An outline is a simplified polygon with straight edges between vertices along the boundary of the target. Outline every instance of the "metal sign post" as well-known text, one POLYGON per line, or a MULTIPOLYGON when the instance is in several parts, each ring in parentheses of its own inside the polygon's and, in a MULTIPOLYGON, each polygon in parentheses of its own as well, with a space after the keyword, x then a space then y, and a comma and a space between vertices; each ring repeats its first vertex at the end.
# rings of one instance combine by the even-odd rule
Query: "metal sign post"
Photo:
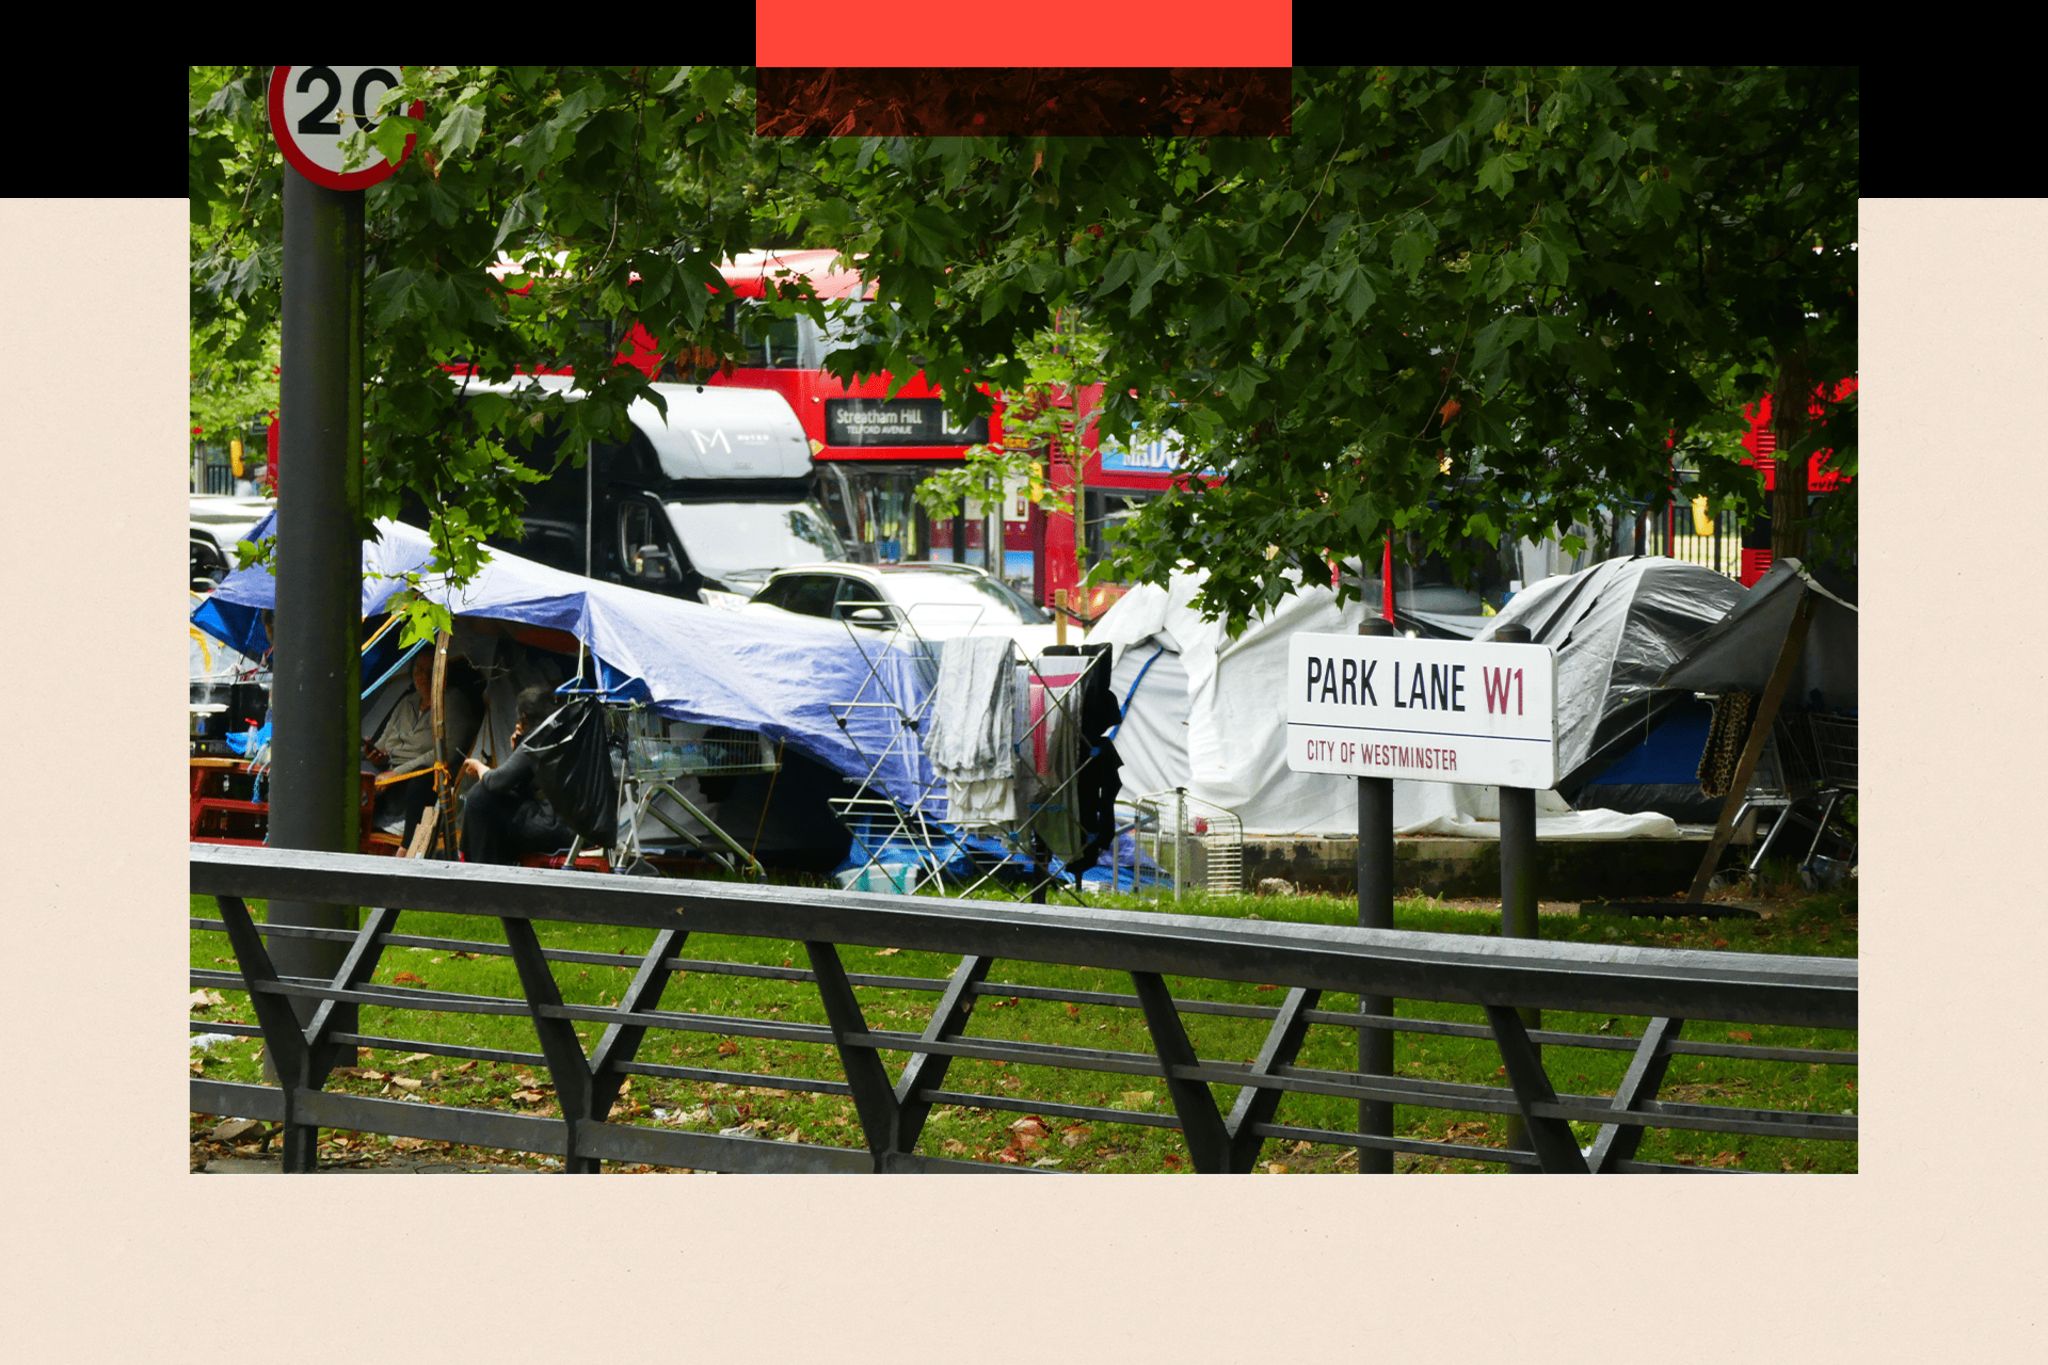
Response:
MULTIPOLYGON (((1357 779, 1358 843, 1356 857, 1358 921, 1361 928, 1393 928, 1393 821, 1392 778, 1363 775, 1357 779)), ((1393 1075, 1393 1032, 1384 1028, 1364 1027, 1359 1037, 1359 1072, 1366 1076, 1393 1075)), ((1393 1105, 1387 1101, 1361 1100, 1359 1107, 1359 1132, 1364 1136, 1392 1137, 1393 1105)), ((1389 1174, 1393 1171, 1393 1152, 1387 1149, 1367 1148, 1360 1150, 1360 1173, 1389 1174)), ((1360 1013, 1368 1015, 1393 1015, 1393 997, 1366 994, 1360 997, 1360 1013)), ((1394 629, 1385 619, 1373 618, 1362 621, 1357 631, 1362 636, 1389 637, 1394 629)))
MULTIPOLYGON (((1533 939, 1540 938, 1535 873, 1535 788, 1502 785, 1499 790, 1502 927, 1503 937, 1533 939)), ((1530 1143, 1525 1125, 1518 1116, 1509 1116, 1506 1139, 1511 1148, 1527 1149, 1530 1143)), ((1503 644, 1528 643, 1531 634, 1524 626, 1508 624, 1499 628, 1493 638, 1503 644)), ((1540 1010, 1525 1009, 1518 1011, 1525 1029, 1541 1028, 1540 1010)), ((1532 1051, 1540 1060, 1540 1048, 1532 1043, 1532 1051)), ((1513 1167, 1517 1171, 1527 1172, 1539 1168, 1513 1167)))
MULTIPOLYGON (((276 608, 273 623, 273 771, 268 843, 273 847, 353 853, 359 841, 361 556, 358 522, 361 502, 363 189, 396 169, 382 158, 364 169, 344 173, 339 147, 345 118, 364 120, 381 93, 397 84, 396 68, 278 67, 269 86, 272 130, 288 163, 284 169, 276 608)), ((332 979, 342 966, 347 942, 277 936, 268 949, 282 975, 332 979)), ((269 904, 268 925, 353 931, 357 908, 275 900, 269 904)), ((285 1153, 287 1169, 311 1169, 314 1129, 303 1128, 285 1153)), ((353 1032, 353 1006, 337 1006, 329 1029, 353 1032)), ((311 1021, 312 1001, 295 1001, 302 1024, 311 1021)))
MULTIPOLYGON (((1496 641, 1476 644, 1398 637, 1384 618, 1363 622, 1356 636, 1302 633, 1290 640, 1287 711, 1289 769, 1344 774, 1358 778, 1359 842, 1357 856, 1359 923, 1365 928, 1392 928, 1392 781, 1396 778, 1501 787, 1501 794, 1504 932, 1534 938, 1534 793, 1555 783, 1555 661, 1548 647, 1530 643, 1526 632, 1503 626, 1496 641)), ((1393 1075, 1392 1028, 1360 1027, 1360 1073, 1393 1075)), ((1360 1135, 1384 1137, 1392 1134, 1392 1104, 1360 1101, 1360 1135)), ((1391 1151, 1361 1150, 1361 1171, 1392 1171, 1391 1151)), ((1391 1017, 1394 1003, 1388 996, 1361 995, 1360 1013, 1391 1017)), ((1511 1132, 1511 1143, 1527 1144, 1511 1132)))

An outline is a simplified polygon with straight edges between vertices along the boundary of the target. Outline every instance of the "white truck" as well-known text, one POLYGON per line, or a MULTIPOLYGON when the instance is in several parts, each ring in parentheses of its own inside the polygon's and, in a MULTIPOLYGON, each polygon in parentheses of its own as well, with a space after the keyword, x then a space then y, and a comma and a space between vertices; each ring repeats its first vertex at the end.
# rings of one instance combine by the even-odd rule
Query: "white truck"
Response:
MULTIPOLYGON (((758 591, 771 573, 789 564, 847 558, 842 540, 816 499, 812 450, 796 415, 782 396, 772 391, 662 383, 653 386, 666 402, 666 416, 642 399, 628 410, 635 431, 625 444, 595 444, 583 469, 564 464, 548 481, 529 487, 523 538, 504 548, 552 567, 695 600, 741 601, 758 591)), ((563 438, 543 439, 521 455, 537 468, 552 468, 563 438)), ((513 382, 561 389, 574 396, 573 379, 539 376, 513 382)), ((509 389, 470 382, 469 392, 509 389)))

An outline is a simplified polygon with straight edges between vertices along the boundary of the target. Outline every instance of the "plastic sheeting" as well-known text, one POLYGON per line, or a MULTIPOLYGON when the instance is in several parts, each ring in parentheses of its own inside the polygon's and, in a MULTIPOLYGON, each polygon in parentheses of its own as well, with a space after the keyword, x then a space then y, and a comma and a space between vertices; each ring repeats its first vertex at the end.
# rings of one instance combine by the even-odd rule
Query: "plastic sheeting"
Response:
MULTIPOLYGON (((194 626, 189 628, 189 677, 193 684, 223 684, 252 677, 262 669, 260 661, 194 626)), ((196 612, 207 600, 205 596, 195 593, 190 595, 192 613, 196 612)))
POLYGON ((1785 704, 1799 710, 1854 712, 1858 704, 1857 642, 1859 611, 1853 601, 1821 584, 1797 559, 1785 559, 1775 564, 1710 631, 1691 643, 1682 660, 1675 660, 1660 680, 1664 686, 1706 693, 1741 691, 1761 693, 1766 686, 1800 600, 1810 594, 1814 597, 1814 612, 1785 704))
MULTIPOLYGON (((1122 793, 1126 801, 1184 785, 1192 797, 1235 812, 1248 836, 1356 836, 1356 780, 1341 775, 1292 772, 1286 762, 1284 699, 1290 638, 1296 632, 1355 633, 1366 608, 1356 600, 1339 607, 1330 587, 1303 588, 1251 623, 1237 640, 1227 639, 1220 621, 1205 621, 1189 606, 1200 577, 1176 576, 1167 588, 1141 584, 1118 601, 1090 631, 1087 642, 1117 647, 1112 686, 1126 713, 1115 742, 1124 763, 1122 793)), ((1395 781, 1394 816, 1396 833, 1498 838, 1498 788, 1395 781)), ((1573 811, 1556 793, 1541 793, 1536 804, 1540 838, 1676 837, 1677 825, 1665 816, 1573 811)))
MULTIPOLYGON (((915 712, 926 687, 912 656, 876 640, 851 638, 842 626, 789 615, 736 613, 561 572, 499 551, 467 587, 457 592, 434 574, 422 577, 421 592, 458 615, 548 628, 576 636, 625 685, 623 696, 644 700, 671 718, 762 733, 856 782, 867 779, 899 801, 913 803, 933 779, 917 745, 903 743, 897 706, 915 712), (874 703, 851 707, 843 733, 833 711, 847 703, 874 703)), ((193 624, 246 653, 260 654, 266 642, 259 614, 275 606, 275 580, 266 568, 232 573, 193 614, 193 624)), ((406 572, 424 573, 432 551, 425 533, 397 522, 379 521, 377 539, 364 542, 361 608, 365 617, 381 613, 403 586, 406 572)), ((268 520, 251 535, 272 534, 268 520)))

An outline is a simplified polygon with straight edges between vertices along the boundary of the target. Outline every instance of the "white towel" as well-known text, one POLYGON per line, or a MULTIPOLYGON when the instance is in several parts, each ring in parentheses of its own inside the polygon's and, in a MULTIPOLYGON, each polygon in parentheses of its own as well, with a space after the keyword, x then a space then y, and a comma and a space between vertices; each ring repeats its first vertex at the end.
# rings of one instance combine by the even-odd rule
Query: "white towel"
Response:
POLYGON ((925 748, 932 765, 941 771, 981 779, 1010 777, 1013 763, 1011 730, 1015 691, 1012 645, 1008 637, 959 637, 942 643, 941 661, 928 721, 925 748))
POLYGON ((942 643, 940 666, 927 725, 925 748, 935 772, 947 784, 949 821, 958 824, 1013 823, 1017 817, 1013 733, 1016 691, 1013 649, 1008 637, 959 637, 942 643))

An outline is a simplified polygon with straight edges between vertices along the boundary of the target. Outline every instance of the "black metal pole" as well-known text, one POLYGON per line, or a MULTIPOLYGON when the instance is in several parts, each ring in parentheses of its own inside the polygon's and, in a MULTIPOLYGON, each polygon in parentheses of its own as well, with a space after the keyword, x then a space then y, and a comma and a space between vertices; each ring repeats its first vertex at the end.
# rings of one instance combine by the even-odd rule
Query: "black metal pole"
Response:
MULTIPOLYGON (((362 195, 320 188, 287 165, 284 172, 283 281, 281 316, 280 434, 272 711, 273 739, 268 843, 273 847, 345 852, 357 849, 360 757, 359 712, 361 429, 361 329, 362 195)), ((331 977, 342 963, 347 944, 276 937, 269 946, 277 970, 284 975, 331 977)), ((272 900, 267 911, 269 924, 354 929, 356 908, 272 900)), ((353 1030, 354 1019, 335 1017, 336 1030, 353 1030)), ((302 1022, 310 1018, 311 1002, 297 1001, 302 1022)))
MULTIPOLYGON (((1393 801, 1392 778, 1360 776, 1357 780, 1358 842, 1356 856, 1358 921, 1361 928, 1393 928, 1393 801)), ((1383 1028, 1361 1028, 1359 1043, 1359 1069, 1362 1075, 1393 1075, 1393 1032, 1383 1028)), ((1359 1111, 1360 1134, 1390 1138, 1393 1130, 1393 1106, 1389 1101, 1361 1100, 1359 1111)), ((1383 1149, 1361 1148, 1360 1173, 1392 1173, 1393 1152, 1383 1149)), ((1364 1014, 1392 1015, 1394 1002, 1391 996, 1361 995, 1360 1008, 1364 1014)), ((1373 616, 1360 623, 1360 636, 1387 637, 1394 633, 1390 622, 1373 616)))
MULTIPOLYGON (((1536 886, 1535 792, 1531 789, 1502 786, 1499 795, 1501 833, 1500 842, 1503 935, 1507 937, 1540 939, 1536 886)), ((1532 637, 1526 627, 1506 624, 1495 633, 1494 639, 1501 643, 1528 643, 1532 637)), ((1507 1133, 1509 1147, 1527 1149, 1530 1141, 1524 1125, 1518 1117, 1510 1117, 1507 1133)), ((1538 1009, 1520 1009, 1519 1014, 1526 1029, 1540 1028, 1541 1017, 1538 1009)))

